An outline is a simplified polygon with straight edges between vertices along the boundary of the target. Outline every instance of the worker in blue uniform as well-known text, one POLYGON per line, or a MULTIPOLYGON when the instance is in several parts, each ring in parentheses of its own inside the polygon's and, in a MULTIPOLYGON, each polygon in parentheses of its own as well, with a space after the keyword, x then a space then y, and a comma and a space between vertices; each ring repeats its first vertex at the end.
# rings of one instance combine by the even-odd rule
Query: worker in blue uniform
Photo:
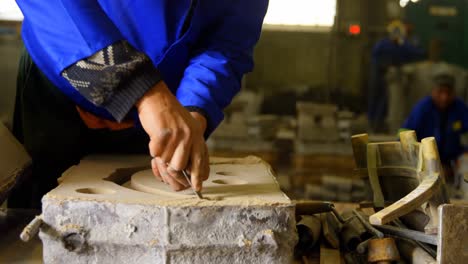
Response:
POLYGON ((419 48, 410 43, 406 37, 406 26, 399 21, 393 21, 387 28, 389 35, 375 44, 372 51, 371 68, 369 83, 368 98, 368 117, 370 130, 374 132, 382 132, 385 128, 385 122, 387 114, 388 102, 388 94, 385 76, 390 67, 400 67, 403 65, 423 58, 424 52, 419 48))
POLYGON ((402 126, 402 130, 415 130, 418 140, 428 137, 435 137, 437 144, 441 161, 444 166, 446 176, 450 181, 453 176, 453 171, 451 165, 465 150, 461 142, 461 136, 468 131, 468 109, 465 103, 461 99, 456 97, 454 86, 455 86, 455 77, 448 73, 437 73, 434 78, 434 86, 430 96, 425 97, 416 104, 409 116, 402 126))
POLYGON ((22 54, 19 69, 14 132, 33 158, 33 175, 16 188, 9 200, 10 207, 39 207, 39 197, 56 185, 56 179, 65 169, 78 162, 84 155, 101 152, 122 153, 149 153, 152 158, 150 163, 156 178, 168 184, 176 191, 191 187, 180 171, 189 171, 195 189, 199 191, 209 174, 208 152, 205 141, 223 119, 223 110, 240 89, 242 76, 253 69, 252 53, 259 36, 269 0, 176 0, 131 1, 123 0, 17 0, 24 15, 22 35, 26 50, 22 54))

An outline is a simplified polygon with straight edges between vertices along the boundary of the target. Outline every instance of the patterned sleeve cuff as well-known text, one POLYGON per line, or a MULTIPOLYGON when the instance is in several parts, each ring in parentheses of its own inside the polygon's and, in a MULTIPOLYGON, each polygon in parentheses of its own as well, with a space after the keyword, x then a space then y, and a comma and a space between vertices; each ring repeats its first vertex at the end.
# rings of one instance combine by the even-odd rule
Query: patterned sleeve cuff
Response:
POLYGON ((153 65, 150 59, 143 53, 136 50, 125 41, 121 41, 113 44, 101 50, 89 57, 77 62, 66 69, 62 72, 62 76, 69 81, 72 86, 80 92, 84 97, 97 106, 103 107, 112 114, 117 121, 122 121, 135 104, 144 94, 148 90, 161 80, 160 72, 153 65))

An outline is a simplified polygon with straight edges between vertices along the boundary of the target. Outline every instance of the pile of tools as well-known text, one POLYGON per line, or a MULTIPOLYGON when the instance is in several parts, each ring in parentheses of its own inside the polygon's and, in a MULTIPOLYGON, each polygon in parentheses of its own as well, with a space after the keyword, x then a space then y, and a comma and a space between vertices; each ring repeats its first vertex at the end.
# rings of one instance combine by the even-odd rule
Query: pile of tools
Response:
MULTIPOLYGON (((318 202, 300 202, 296 203, 297 225, 300 238, 296 253, 299 257, 311 251, 322 237, 321 246, 324 244, 338 251, 338 258, 341 252, 347 263, 390 263, 400 261, 408 263, 437 263, 449 264, 454 263, 468 263, 468 206, 461 204, 451 204, 446 189, 444 176, 435 138, 425 138, 418 142, 414 131, 405 131, 400 133, 400 141, 375 143, 369 142, 367 134, 354 135, 351 139, 356 166, 355 172, 368 182, 368 187, 372 193, 372 201, 360 203, 359 210, 343 211, 340 215, 330 203, 318 202)), ((339 263, 337 259, 323 263, 339 263)))
MULTIPOLYGON (((297 201, 296 205, 297 223, 297 228, 299 236, 299 242, 296 248, 295 255, 298 259, 305 258, 312 252, 317 251, 318 247, 323 245, 339 252, 338 256, 342 255, 346 263, 391 263, 395 262, 404 263, 436 263, 436 254, 437 236, 431 235, 409 229, 398 219, 391 224, 379 226, 370 225, 368 212, 372 212, 371 208, 363 208, 359 210, 347 210, 341 213, 337 211, 332 203, 307 201, 297 201), (316 211, 315 215, 310 213, 316 211)), ((365 207, 366 203, 361 205, 365 207)))

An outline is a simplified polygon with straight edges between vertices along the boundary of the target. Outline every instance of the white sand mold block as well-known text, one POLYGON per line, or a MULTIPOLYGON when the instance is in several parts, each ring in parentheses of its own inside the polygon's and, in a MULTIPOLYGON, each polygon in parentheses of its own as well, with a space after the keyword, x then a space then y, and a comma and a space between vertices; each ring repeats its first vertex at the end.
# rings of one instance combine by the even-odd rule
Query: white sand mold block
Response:
POLYGON ((240 159, 224 158, 211 158, 210 177, 204 184, 202 193, 205 199, 199 200, 191 190, 175 193, 165 184, 156 180, 151 171, 149 158, 144 156, 91 156, 82 160, 80 164, 67 170, 59 180, 60 185, 43 197, 43 215, 44 223, 39 234, 44 246, 44 263, 166 263, 290 263, 297 239, 295 227, 294 206, 287 196, 281 192, 269 165, 255 156, 240 159))

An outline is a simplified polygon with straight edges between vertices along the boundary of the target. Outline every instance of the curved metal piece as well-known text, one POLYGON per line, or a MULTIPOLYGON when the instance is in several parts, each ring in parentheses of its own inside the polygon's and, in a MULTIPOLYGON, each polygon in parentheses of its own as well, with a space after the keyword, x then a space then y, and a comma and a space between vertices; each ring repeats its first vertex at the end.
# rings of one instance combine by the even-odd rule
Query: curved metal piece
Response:
POLYGON ((416 209, 429 200, 432 195, 438 190, 439 184, 439 179, 438 175, 433 175, 433 176, 426 178, 417 188, 407 195, 398 201, 376 213, 370 216, 369 220, 372 225, 382 225, 394 220, 399 217, 408 213, 416 209))
MULTIPOLYGON (((400 133, 400 142, 368 143, 365 155, 360 151, 355 151, 357 161, 366 158, 367 174, 374 196, 374 207, 378 209, 384 207, 386 202, 385 197, 390 201, 398 200, 389 206, 379 211, 368 219, 372 225, 382 225, 394 220, 399 217, 407 214, 421 207, 425 214, 429 216, 429 223, 424 226, 426 233, 433 234, 437 233, 438 219, 437 207, 442 204, 449 202, 447 194, 445 190, 445 183, 436 142, 434 137, 424 138, 421 143, 417 142, 415 131, 405 131, 400 133), (406 189, 404 188, 412 185, 398 186, 394 186, 395 181, 389 181, 389 177, 397 177, 396 179, 403 177, 414 178, 414 186, 406 189), (393 195, 402 192, 401 195, 393 195)), ((365 141, 361 140, 358 143, 354 141, 353 147, 362 146, 365 141)), ((357 135, 353 140, 361 139, 362 136, 357 135)))

